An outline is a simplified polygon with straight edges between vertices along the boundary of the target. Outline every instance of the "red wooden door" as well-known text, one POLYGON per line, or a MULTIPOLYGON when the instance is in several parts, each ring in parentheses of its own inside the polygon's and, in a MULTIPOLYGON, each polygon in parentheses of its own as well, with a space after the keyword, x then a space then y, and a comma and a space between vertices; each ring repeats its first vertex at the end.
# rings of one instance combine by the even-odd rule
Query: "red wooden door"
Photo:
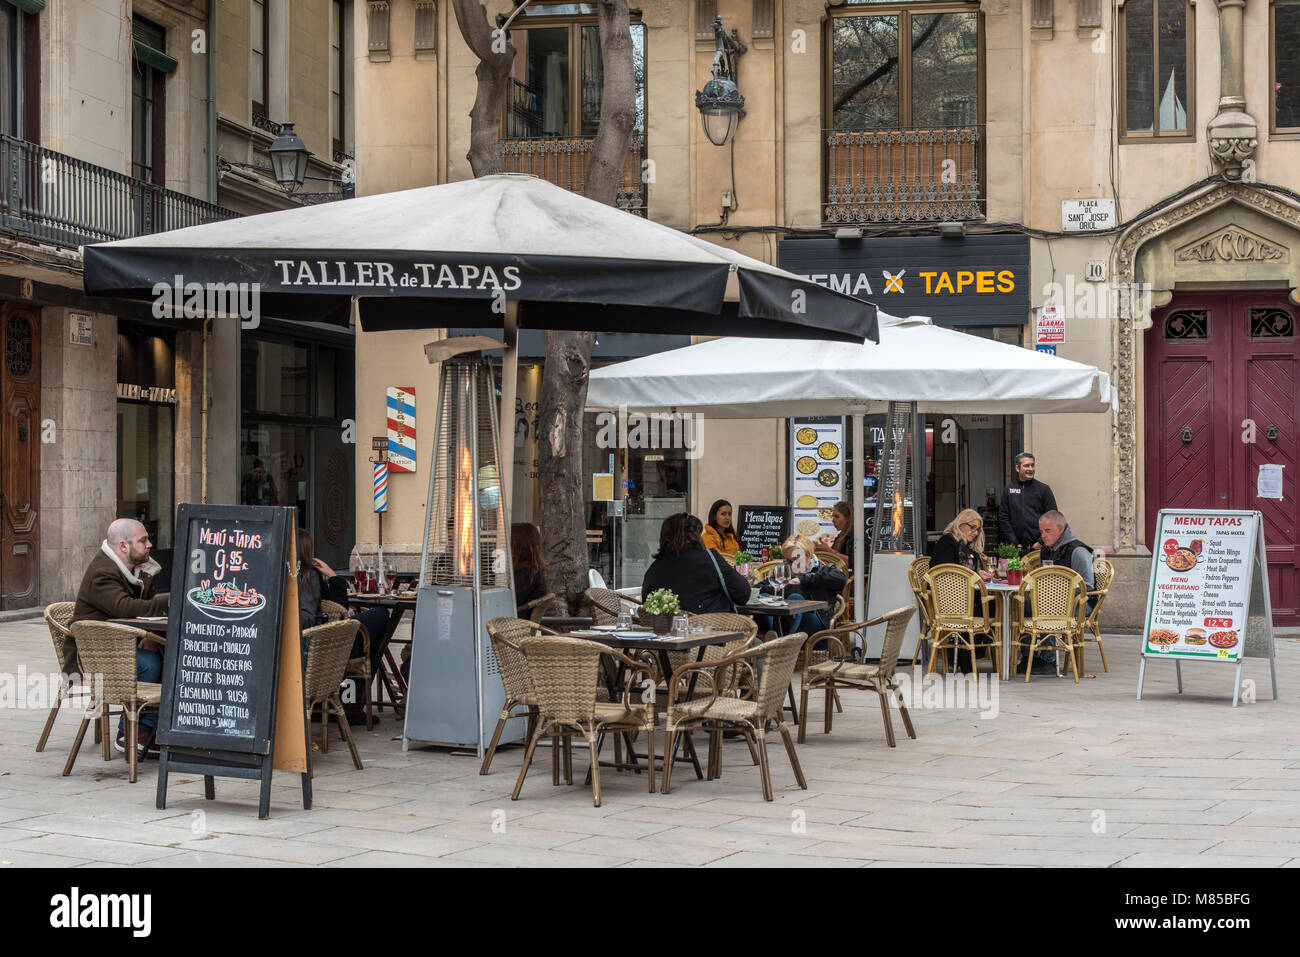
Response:
POLYGON ((40 396, 39 312, 30 308, 6 303, 0 311, 0 355, 4 356, 0 371, 0 609, 28 607, 38 603, 39 556, 40 396))
POLYGON ((1283 294, 1265 293, 1183 293, 1153 315, 1154 326, 1146 341, 1146 506, 1148 543, 1153 538, 1156 513, 1162 508, 1179 507, 1259 510, 1263 516, 1274 621, 1276 625, 1300 625, 1300 550, 1297 546, 1296 429, 1300 422, 1300 363, 1295 340, 1296 309, 1283 294), (1256 495, 1259 464, 1283 464, 1283 499, 1261 499, 1256 495))

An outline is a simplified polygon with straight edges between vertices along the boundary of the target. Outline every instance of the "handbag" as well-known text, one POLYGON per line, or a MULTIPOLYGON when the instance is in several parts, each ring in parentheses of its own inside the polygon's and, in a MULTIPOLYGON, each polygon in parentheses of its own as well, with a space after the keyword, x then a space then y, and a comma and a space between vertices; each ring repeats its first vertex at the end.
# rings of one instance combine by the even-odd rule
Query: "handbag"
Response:
POLYGON ((727 600, 731 613, 736 613, 735 603, 731 600, 724 578, 718 565, 716 555, 712 549, 706 549, 706 553, 714 567, 724 598, 727 600))

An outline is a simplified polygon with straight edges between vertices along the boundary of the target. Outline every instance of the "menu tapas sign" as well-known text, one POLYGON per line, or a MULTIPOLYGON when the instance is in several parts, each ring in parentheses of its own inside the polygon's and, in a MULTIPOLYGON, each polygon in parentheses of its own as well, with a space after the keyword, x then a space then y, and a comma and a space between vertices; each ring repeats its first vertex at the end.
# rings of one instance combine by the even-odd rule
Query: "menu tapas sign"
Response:
POLYGON ((774 546, 782 544, 788 536, 791 522, 791 509, 784 506, 770 506, 740 505, 736 516, 737 536, 742 551, 748 551, 757 562, 764 546, 774 546))
POLYGON ((297 603, 296 525, 294 508, 213 505, 180 504, 177 517, 178 543, 174 562, 157 737, 161 747, 156 807, 165 809, 168 775, 174 771, 204 775, 206 799, 214 799, 216 775, 260 780, 259 818, 268 818, 272 769, 295 771, 301 775, 304 809, 311 807, 308 731, 303 705, 302 660, 297 603))
POLYGON ((1256 511, 1166 509, 1158 514, 1137 697, 1141 699, 1147 659, 1171 659, 1175 662, 1179 694, 1182 690, 1181 661, 1190 660, 1236 663, 1233 704, 1236 708, 1240 697, 1242 662, 1245 657, 1270 658, 1274 700, 1277 696, 1276 664, 1261 514, 1256 511))
POLYGON ((837 531, 831 519, 834 505, 844 498, 844 461, 845 427, 843 417, 813 417, 790 420, 790 496, 793 507, 792 521, 794 533, 814 539, 821 534, 837 535, 837 531))

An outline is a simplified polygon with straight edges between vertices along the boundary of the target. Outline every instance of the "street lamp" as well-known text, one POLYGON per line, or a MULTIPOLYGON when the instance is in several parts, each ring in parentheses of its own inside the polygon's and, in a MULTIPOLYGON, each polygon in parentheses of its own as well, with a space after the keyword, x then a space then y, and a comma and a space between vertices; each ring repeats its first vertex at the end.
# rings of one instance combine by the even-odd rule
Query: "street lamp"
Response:
POLYGON ((270 158, 275 181, 290 194, 304 183, 310 153, 301 139, 294 130, 292 122, 284 122, 279 134, 266 150, 270 158))
POLYGON ((739 57, 748 47, 739 39, 737 30, 733 29, 729 36, 725 30, 720 16, 715 16, 713 24, 716 46, 711 79, 696 95, 696 104, 701 113, 704 130, 710 142, 716 146, 726 146, 733 136, 740 117, 744 116, 744 96, 740 94, 736 83, 739 57))

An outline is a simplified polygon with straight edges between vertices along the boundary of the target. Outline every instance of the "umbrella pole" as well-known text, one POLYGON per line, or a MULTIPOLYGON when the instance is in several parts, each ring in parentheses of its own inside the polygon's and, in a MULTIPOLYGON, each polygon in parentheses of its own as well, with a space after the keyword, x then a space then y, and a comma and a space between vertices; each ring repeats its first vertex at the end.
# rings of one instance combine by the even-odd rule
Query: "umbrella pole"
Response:
MULTIPOLYGON (((853 554, 851 558, 854 580, 854 620, 865 621, 866 602, 864 581, 865 563, 865 478, 863 474, 865 459, 864 430, 864 418, 862 414, 853 414, 852 419, 852 446, 857 457, 856 467, 851 470, 854 478, 854 487, 851 499, 853 510, 853 554)), ((865 656, 865 634, 863 651, 865 656)))
POLYGON ((500 424, 500 440, 502 445, 501 468, 499 477, 501 496, 500 506, 503 510, 504 525, 508 533, 513 503, 512 496, 514 472, 515 407, 517 394, 518 326, 518 301, 508 300, 505 306, 506 310, 503 330, 502 385, 500 424))

